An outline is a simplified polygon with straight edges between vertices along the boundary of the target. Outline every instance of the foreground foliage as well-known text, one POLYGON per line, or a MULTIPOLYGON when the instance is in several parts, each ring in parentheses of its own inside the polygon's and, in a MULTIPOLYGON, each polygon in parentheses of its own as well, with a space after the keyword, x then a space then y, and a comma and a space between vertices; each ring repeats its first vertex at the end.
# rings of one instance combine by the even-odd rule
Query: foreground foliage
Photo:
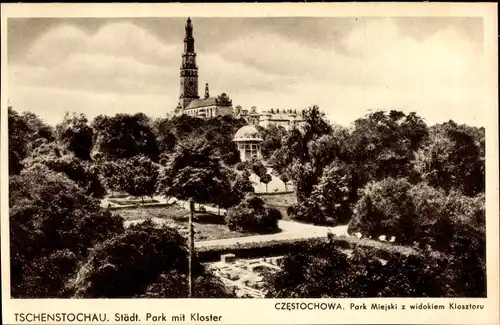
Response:
POLYGON ((268 278, 268 292, 267 297, 278 298, 349 298, 382 297, 486 297, 485 262, 474 254, 475 245, 473 240, 463 238, 461 242, 456 242, 450 255, 432 254, 424 251, 419 254, 401 255, 395 254, 383 260, 371 252, 361 248, 357 248, 349 254, 338 247, 335 242, 317 245, 298 253, 291 253, 284 260, 282 270, 268 278))
MULTIPOLYGON (((184 238, 175 230, 165 227, 158 228, 153 222, 148 221, 129 227, 124 233, 98 245, 87 258, 72 284, 76 297, 93 298, 104 298, 157 297, 166 298, 187 296, 187 283, 188 253, 184 238)), ((194 276, 196 282, 194 291, 198 297, 230 297, 231 293, 213 276, 205 271, 201 264, 195 263, 194 276)))
POLYGON ((11 282, 12 296, 21 298, 38 297, 56 297, 69 295, 65 284, 76 269, 80 260, 85 257, 94 245, 123 231, 123 223, 122 219, 100 209, 98 202, 90 198, 73 182, 61 173, 57 173, 40 164, 22 171, 20 175, 11 178, 9 187, 10 222, 11 282))

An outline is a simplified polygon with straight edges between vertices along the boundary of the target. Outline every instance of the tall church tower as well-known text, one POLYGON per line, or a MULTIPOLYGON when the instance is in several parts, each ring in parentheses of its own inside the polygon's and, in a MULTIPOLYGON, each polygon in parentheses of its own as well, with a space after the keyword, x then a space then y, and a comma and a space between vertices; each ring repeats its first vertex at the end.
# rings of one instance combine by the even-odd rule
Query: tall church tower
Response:
POLYGON ((189 17, 185 27, 184 50, 182 57, 182 62, 180 72, 180 95, 179 108, 185 109, 193 99, 199 99, 198 92, 198 68, 196 64, 196 55, 194 45, 193 30, 193 26, 189 17))

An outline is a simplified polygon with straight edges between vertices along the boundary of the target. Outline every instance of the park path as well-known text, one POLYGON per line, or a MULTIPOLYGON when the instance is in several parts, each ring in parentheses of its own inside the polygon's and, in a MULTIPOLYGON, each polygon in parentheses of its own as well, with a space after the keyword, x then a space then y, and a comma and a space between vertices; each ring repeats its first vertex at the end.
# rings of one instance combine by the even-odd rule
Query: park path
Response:
POLYGON ((291 221, 279 220, 278 227, 282 230, 279 233, 262 235, 258 235, 243 237, 212 240, 195 242, 196 247, 228 246, 230 246, 237 244, 260 243, 274 241, 281 241, 293 239, 306 239, 323 237, 327 237, 328 233, 332 233, 338 236, 347 235, 347 225, 332 227, 317 226, 291 221))
MULTIPOLYGON (((237 244, 260 243, 274 241, 281 241, 293 239, 304 239, 324 237, 326 238, 329 232, 338 236, 347 236, 347 225, 333 227, 323 226, 319 226, 292 221, 283 220, 279 220, 278 226, 281 230, 279 233, 232 238, 202 241, 195 242, 195 247, 229 246, 237 244)), ((202 207, 208 212, 216 214, 220 211, 218 208, 196 203, 196 209, 202 207)), ((178 205, 188 210, 189 210, 189 201, 175 200, 178 205)), ((124 222, 126 227, 133 224, 141 222, 144 220, 129 220, 124 222)), ((167 219, 155 218, 152 220, 159 224, 163 224, 167 222, 167 219)), ((220 209, 221 219, 226 211, 225 209, 220 209)), ((160 197, 158 197, 157 200, 160 201, 160 197)))
MULTIPOLYGON (((303 239, 323 237, 327 237, 328 233, 334 234, 337 236, 347 236, 347 225, 333 227, 319 226, 292 221, 282 220, 278 220, 278 226, 281 230, 279 233, 232 238, 202 241, 195 242, 195 247, 228 246, 236 244, 259 243, 270 241, 277 241, 293 239, 303 239)), ((217 208, 202 204, 200 205, 196 204, 196 208, 202 206, 207 212, 218 213, 218 209, 217 208)), ((189 210, 189 202, 180 200, 177 200, 177 204, 189 210)), ((221 216, 227 211, 224 209, 220 209, 221 216)))

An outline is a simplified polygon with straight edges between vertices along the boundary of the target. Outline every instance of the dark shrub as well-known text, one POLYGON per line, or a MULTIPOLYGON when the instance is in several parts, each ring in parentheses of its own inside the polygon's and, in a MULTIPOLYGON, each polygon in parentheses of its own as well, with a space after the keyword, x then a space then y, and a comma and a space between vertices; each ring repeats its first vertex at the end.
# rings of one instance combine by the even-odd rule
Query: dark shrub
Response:
POLYGON ((231 230, 243 232, 262 233, 271 233, 279 231, 278 222, 282 217, 280 212, 274 208, 266 207, 263 200, 260 198, 252 196, 247 196, 242 202, 229 210, 226 216, 226 223, 231 230))

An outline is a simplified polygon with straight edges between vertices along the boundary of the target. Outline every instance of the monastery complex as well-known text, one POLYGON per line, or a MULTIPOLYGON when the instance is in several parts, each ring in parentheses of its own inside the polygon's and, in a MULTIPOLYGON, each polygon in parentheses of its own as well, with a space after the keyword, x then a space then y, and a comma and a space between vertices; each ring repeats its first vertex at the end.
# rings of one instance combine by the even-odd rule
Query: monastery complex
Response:
POLYGON ((179 101, 174 111, 174 115, 180 115, 185 114, 196 117, 203 118, 208 118, 225 115, 232 115, 238 118, 244 118, 250 125, 260 125, 264 127, 271 125, 281 126, 288 128, 303 122, 302 111, 287 109, 270 109, 259 112, 254 105, 249 109, 245 109, 240 106, 233 107, 232 101, 226 93, 222 93, 215 97, 211 96, 208 82, 205 85, 204 98, 200 98, 198 91, 198 67, 196 63, 195 41, 193 35, 193 25, 191 19, 188 18, 185 28, 184 49, 180 71, 180 92, 179 101))

